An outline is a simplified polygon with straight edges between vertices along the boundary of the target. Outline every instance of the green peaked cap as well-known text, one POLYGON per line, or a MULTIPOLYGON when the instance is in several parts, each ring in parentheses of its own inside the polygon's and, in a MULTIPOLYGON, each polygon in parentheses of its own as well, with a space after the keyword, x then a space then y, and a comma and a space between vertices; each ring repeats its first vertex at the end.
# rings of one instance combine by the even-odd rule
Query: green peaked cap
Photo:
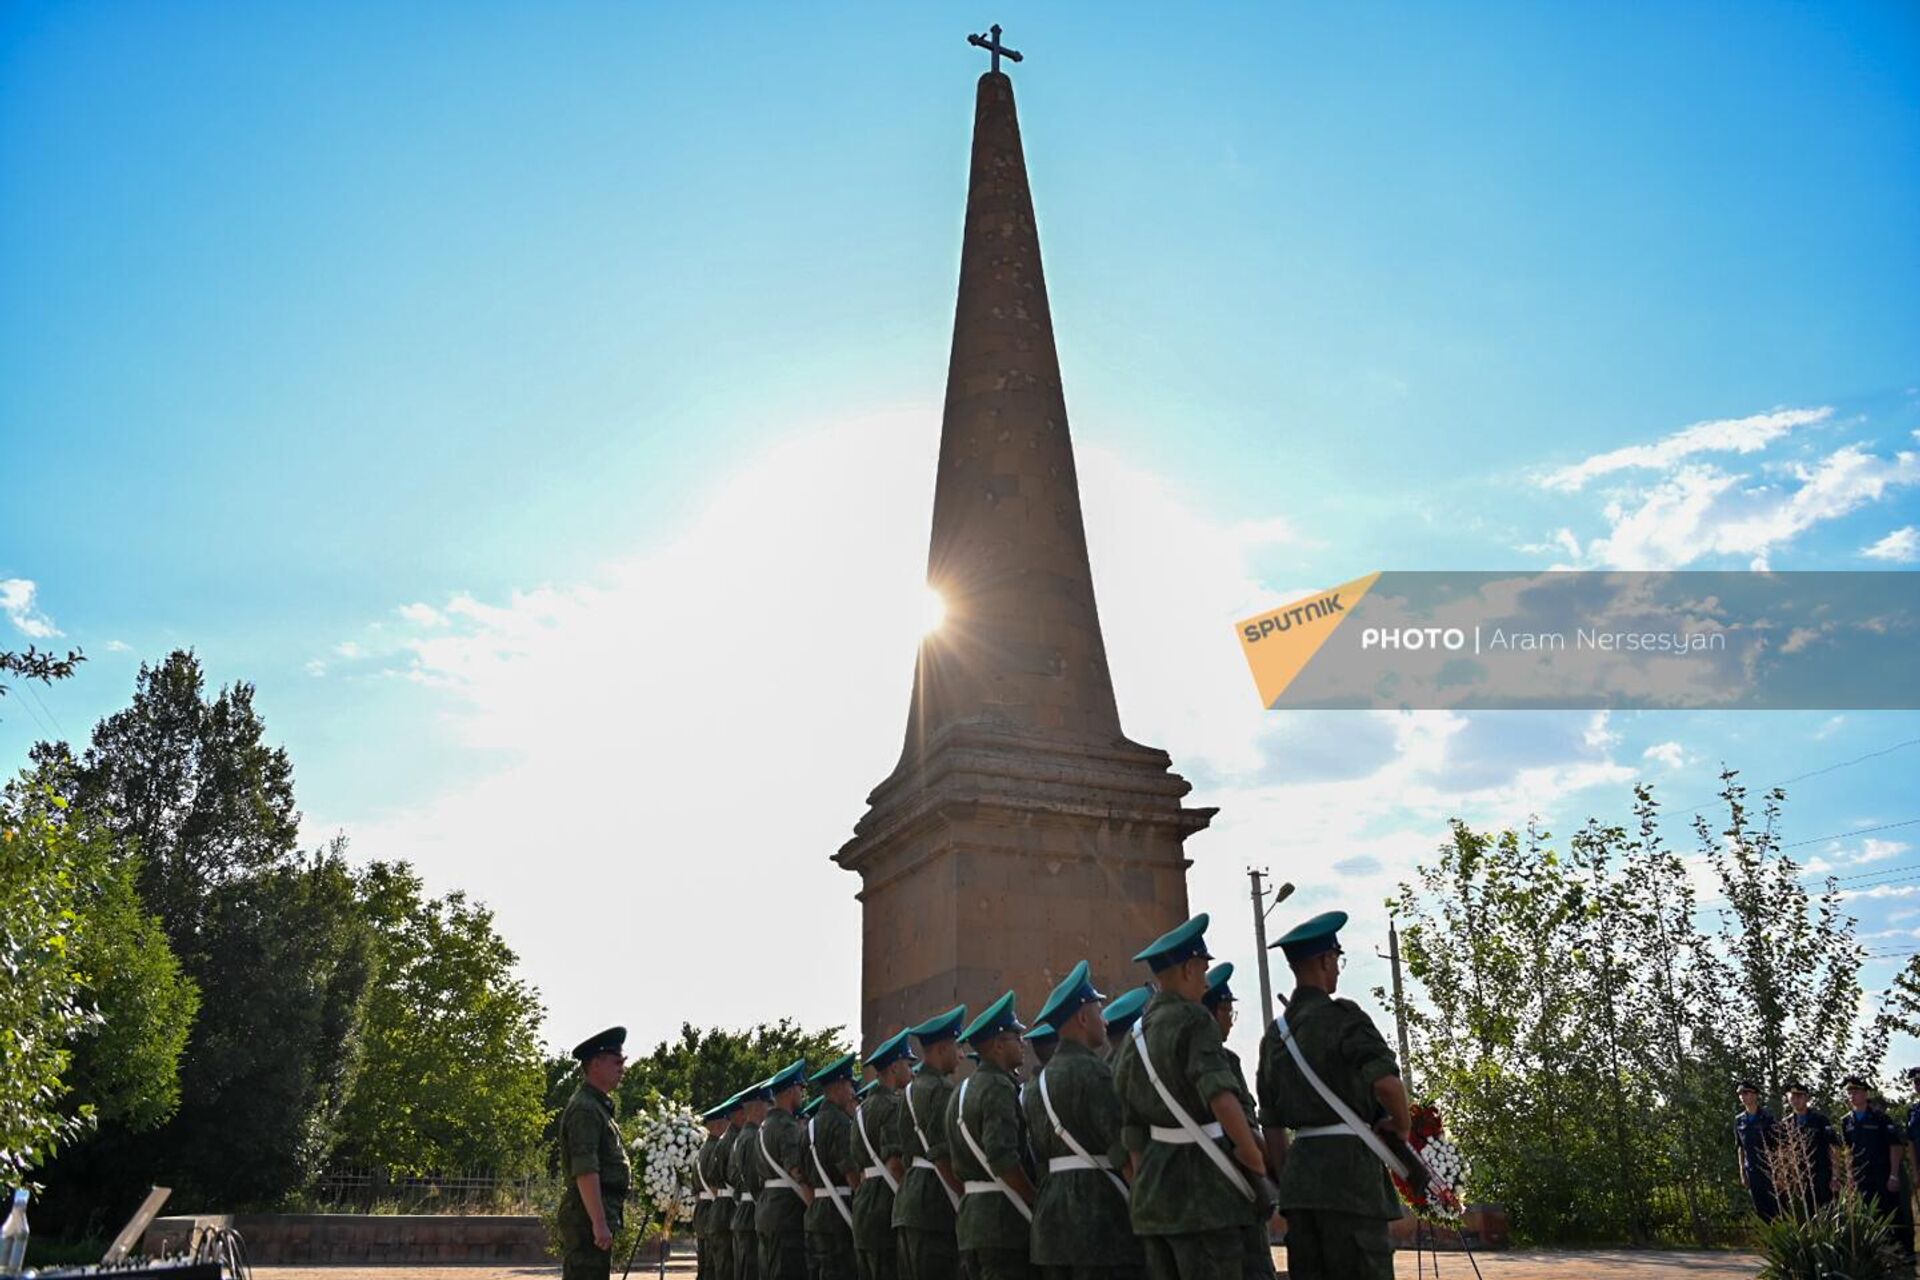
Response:
POLYGON ((777 1094, 792 1086, 804 1083, 806 1072, 806 1060, 802 1058, 795 1061, 772 1076, 764 1083, 769 1094, 777 1094))
POLYGON ((1202 912, 1157 938, 1134 956, 1135 961, 1148 963, 1155 973, 1193 958, 1212 958, 1206 947, 1204 934, 1209 922, 1209 914, 1202 912))
POLYGON ((916 1060, 909 1041, 912 1032, 912 1028, 904 1028, 878 1046, 868 1057, 865 1065, 877 1071, 884 1069, 896 1059, 903 1057, 909 1061, 916 1060))
POLYGON ((960 1004, 944 1013, 935 1016, 908 1029, 909 1034, 920 1040, 923 1046, 957 1036, 960 1027, 966 1022, 968 1007, 964 1004, 960 1004))
POLYGON ((808 1084, 824 1085, 840 1079, 852 1079, 855 1060, 854 1055, 847 1054, 831 1062, 808 1078, 808 1084))
MULTIPOLYGON (((1095 988, 1091 981, 1089 964, 1085 959, 1075 964, 1065 977, 1052 991, 1036 1017, 1036 1022, 1050 1024, 1056 1028, 1087 1002, 1103 1000, 1107 998, 1095 988)), ((1041 1038, 1030 1034, 1029 1039, 1041 1038)))
POLYGON ((1233 1002, 1235 999, 1228 985, 1235 969, 1233 962, 1222 962, 1207 973, 1207 987, 1201 1001, 1207 1008, 1212 1008, 1223 1002, 1233 1002))
POLYGON ((960 1039, 967 1043, 1008 1030, 1019 1032, 1027 1030, 1014 1011, 1015 992, 1009 990, 985 1009, 960 1035, 960 1039))
POLYGON ((1342 911, 1329 911, 1313 917, 1298 925, 1269 946, 1269 949, 1281 948, 1289 962, 1296 962, 1338 948, 1337 932, 1348 923, 1348 914, 1342 911))
POLYGON ((1125 1032, 1137 1020, 1151 996, 1152 988, 1143 985, 1131 989, 1114 998, 1103 1010, 1103 1017, 1110 1035, 1125 1032))

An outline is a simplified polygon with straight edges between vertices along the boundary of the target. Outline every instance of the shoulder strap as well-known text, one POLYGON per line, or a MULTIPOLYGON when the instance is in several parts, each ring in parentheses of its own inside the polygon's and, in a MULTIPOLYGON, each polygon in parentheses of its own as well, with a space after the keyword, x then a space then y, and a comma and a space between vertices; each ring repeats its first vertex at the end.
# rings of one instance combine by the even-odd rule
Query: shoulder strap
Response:
MULTIPOLYGON (((1095 1159, 1078 1140, 1063 1125, 1051 1100, 1047 1080, 1047 1069, 1043 1069, 1038 1078, 1037 1085, 1041 1099, 1053 1131, 1074 1154, 1098 1169, 1095 1159)), ((1130 1201, 1130 1194, 1126 1183, 1112 1169, 1100 1169, 1124 1200, 1130 1201)))
MULTIPOLYGON (((930 1161, 930 1144, 922 1127, 914 1107, 911 1089, 914 1082, 910 1082, 905 1094, 906 1109, 922 1148, 922 1158, 930 1161)), ((953 1208, 957 1211, 960 1204, 960 1198, 937 1168, 931 1171, 933 1178, 940 1186, 953 1208)))
MULTIPOLYGON (((704 1167, 706 1159, 715 1154, 714 1149, 701 1152, 695 1159, 694 1169, 704 1189, 710 1197, 715 1194, 715 1190, 711 1182, 708 1178, 704 1167)), ((718 1146, 718 1139, 712 1144, 715 1150, 718 1146)))
POLYGON ((870 1162, 879 1168, 882 1177, 891 1191, 897 1194, 899 1190, 899 1184, 886 1162, 878 1153, 869 1137, 865 1120, 865 1103, 856 1110, 856 1123, 862 1141, 867 1151, 870 1162))
POLYGON ((1282 1013, 1273 1024, 1306 1081, 1329 1106, 1346 1126, 1365 1144, 1387 1169, 1403 1180, 1409 1178, 1410 1172, 1405 1163, 1388 1148, 1375 1131, 1329 1088, 1308 1063, 1282 1013))
POLYGON ((971 1133, 966 1121, 964 1110, 968 1088, 975 1077, 970 1077, 961 1083, 954 1113, 959 1129, 971 1153, 991 1180, 1027 1221, 1032 1222, 1032 1208, 993 1170, 986 1155, 971 1133))
POLYGON ((1250 1202, 1256 1199, 1255 1193, 1244 1172, 1207 1135, 1173 1096, 1158 1074, 1147 1048, 1144 1034, 1146 1019, 1144 1015, 1132 1025, 1131 1036, 1149 1079, 1161 1100, 1193 1143, 1206 1153, 1214 1164, 1229 1180, 1238 1192, 1250 1202))
POLYGON ((807 1131, 809 1143, 809 1151, 816 1169, 836 1210, 850 1228, 852 1225, 852 1214, 842 1198, 842 1191, 828 1172, 820 1156, 815 1136, 817 1116, 808 1118, 807 1131))

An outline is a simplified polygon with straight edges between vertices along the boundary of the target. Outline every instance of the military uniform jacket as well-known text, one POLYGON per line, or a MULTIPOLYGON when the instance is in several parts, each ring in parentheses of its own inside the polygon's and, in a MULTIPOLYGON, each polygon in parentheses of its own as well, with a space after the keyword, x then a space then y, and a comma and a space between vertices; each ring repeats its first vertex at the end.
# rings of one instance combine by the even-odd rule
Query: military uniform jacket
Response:
POLYGON ((730 1229, 737 1232, 749 1232, 755 1230, 757 1193, 763 1179, 765 1167, 758 1150, 759 1124, 748 1122, 734 1131, 733 1143, 728 1155, 728 1176, 735 1193, 730 1229))
POLYGON ((565 1196, 579 1200, 577 1177, 587 1174, 599 1174, 603 1200, 622 1202, 630 1184, 630 1163, 615 1119, 616 1109, 612 1098, 584 1082, 574 1092, 562 1111, 559 1127, 562 1161, 567 1181, 565 1196))
POLYGON ((1063 1125, 1090 1155, 1112 1159, 1116 1174, 1124 1174, 1127 1153, 1122 1142, 1120 1105, 1110 1066, 1086 1046, 1063 1038, 1052 1059, 1025 1091, 1024 1108, 1030 1142, 1038 1165, 1039 1192, 1032 1225, 1031 1261, 1038 1266, 1076 1267, 1141 1266, 1145 1256, 1129 1220, 1129 1202, 1103 1172, 1093 1170, 1047 1171, 1048 1161, 1076 1154, 1054 1131, 1041 1095, 1041 1079, 1063 1125))
MULTIPOLYGON (((1245 1225, 1249 1217, 1249 1201, 1197 1145, 1152 1141, 1150 1127, 1179 1128, 1179 1122, 1161 1099, 1136 1051, 1129 1045, 1123 1047, 1115 1062, 1115 1083, 1122 1109, 1122 1138, 1127 1150, 1141 1155, 1131 1201, 1131 1228, 1140 1235, 1187 1234, 1245 1225)), ((1196 1124, 1204 1128, 1214 1123, 1209 1100, 1235 1088, 1235 1079, 1214 1017, 1200 1004, 1165 990, 1154 993, 1142 1013, 1146 1049, 1162 1082, 1196 1124)))
POLYGON ((1905 1142, 1901 1130, 1887 1115, 1871 1110, 1863 1115, 1851 1111, 1843 1117, 1841 1129, 1844 1140, 1851 1152, 1851 1173, 1854 1186, 1864 1194, 1885 1193, 1887 1181, 1894 1171, 1898 1148, 1905 1142))
POLYGON ((751 1152, 751 1162, 760 1173, 760 1184, 757 1190, 754 1224, 757 1231, 766 1234, 802 1230, 806 1204, 797 1192, 771 1183, 770 1179, 777 1176, 794 1177, 794 1171, 801 1171, 803 1183, 806 1161, 804 1124, 791 1113, 776 1107, 770 1110, 760 1129, 760 1139, 751 1152), (761 1146, 780 1168, 768 1168, 761 1146))
MULTIPOLYGON (((995 1064, 982 1062, 966 1087, 963 1114, 959 1089, 948 1102, 945 1129, 954 1172, 965 1183, 986 1184, 995 1176, 1017 1169, 1026 1171, 1027 1138, 1013 1075, 995 1064), (987 1159, 984 1166, 959 1130, 961 1119, 987 1159)), ((956 1221, 957 1244, 961 1250, 988 1248, 1026 1250, 1029 1243, 1029 1222, 998 1187, 988 1190, 971 1190, 963 1197, 956 1221)))
POLYGON ((916 1156, 933 1162, 950 1158, 945 1119, 949 1100, 955 1091, 950 1081, 923 1063, 918 1065, 902 1100, 899 1118, 899 1130, 902 1153, 910 1166, 894 1205, 893 1226, 928 1231, 951 1233, 955 1230, 955 1213, 937 1170, 911 1166, 916 1156), (914 1123, 915 1115, 926 1135, 926 1144, 921 1142, 914 1123))
MULTIPOLYGON (((1302 987, 1295 990, 1284 1016, 1305 1058, 1329 1089, 1366 1121, 1384 1114, 1372 1091, 1375 1081, 1400 1074, 1393 1054, 1368 1015, 1354 1001, 1333 998, 1317 988, 1302 987)), ((1278 1208, 1343 1212, 1369 1218, 1394 1219, 1401 1216, 1400 1200, 1381 1161, 1357 1136, 1308 1137, 1292 1144, 1279 1180, 1278 1208)), ((1275 1028, 1269 1025, 1262 1040, 1258 1078, 1260 1113, 1264 1127, 1293 1129, 1339 1124, 1339 1117, 1306 1080, 1275 1028)))
POLYGON ((695 1159, 697 1174, 694 1180, 694 1188, 697 1194, 696 1205, 691 1225, 695 1236, 704 1236, 712 1230, 716 1214, 725 1202, 708 1197, 709 1185, 716 1190, 724 1186, 724 1180, 713 1179, 710 1172, 713 1154, 720 1144, 722 1138, 709 1134, 697 1152, 695 1159))
MULTIPOLYGON (((804 1169, 809 1183, 818 1188, 821 1180, 816 1157, 838 1189, 842 1204, 851 1210, 850 1172, 864 1166, 854 1155, 853 1148, 857 1141, 852 1132, 852 1120, 840 1107, 829 1101, 822 1104, 811 1119, 812 1139, 808 1147, 804 1169)), ((818 1190, 805 1215, 805 1231, 847 1236, 849 1228, 827 1192, 818 1190)))
POLYGON ((896 1248, 893 1230, 894 1194, 884 1175, 872 1171, 889 1157, 903 1155, 900 1127, 905 1121, 900 1093, 881 1083, 861 1102, 855 1123, 850 1126, 851 1163, 867 1172, 853 1197, 854 1233, 856 1248, 890 1252, 896 1248), (871 1152, 861 1136, 860 1120, 864 1120, 864 1131, 872 1146, 871 1152))
POLYGON ((1771 1177, 1771 1168, 1768 1157, 1776 1141, 1777 1120, 1764 1107, 1750 1114, 1743 1109, 1736 1117, 1734 1128, 1741 1161, 1750 1181, 1769 1184, 1771 1177))

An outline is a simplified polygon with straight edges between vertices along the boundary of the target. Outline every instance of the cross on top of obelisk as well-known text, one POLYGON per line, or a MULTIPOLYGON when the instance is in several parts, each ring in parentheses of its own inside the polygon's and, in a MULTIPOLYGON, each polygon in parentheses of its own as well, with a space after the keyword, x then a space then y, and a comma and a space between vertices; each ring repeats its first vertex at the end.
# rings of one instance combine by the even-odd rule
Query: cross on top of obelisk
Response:
POLYGON ((1021 53, 1002 45, 1000 39, 1002 28, 997 24, 990 26, 989 35, 969 34, 968 42, 972 45, 988 50, 991 55, 991 73, 998 74, 1000 70, 1000 58, 1004 56, 1014 62, 1022 61, 1021 53))

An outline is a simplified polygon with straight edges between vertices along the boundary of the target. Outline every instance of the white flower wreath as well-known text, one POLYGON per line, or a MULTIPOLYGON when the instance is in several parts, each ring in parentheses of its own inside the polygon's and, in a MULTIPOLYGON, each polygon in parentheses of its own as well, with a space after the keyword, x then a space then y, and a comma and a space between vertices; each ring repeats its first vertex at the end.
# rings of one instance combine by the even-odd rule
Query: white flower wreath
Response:
POLYGON ((697 1155, 707 1135, 696 1113, 684 1105, 667 1101, 653 1111, 640 1113, 631 1144, 635 1161, 640 1166, 642 1191, 668 1225, 691 1219, 697 1203, 698 1181, 696 1169, 697 1155))

